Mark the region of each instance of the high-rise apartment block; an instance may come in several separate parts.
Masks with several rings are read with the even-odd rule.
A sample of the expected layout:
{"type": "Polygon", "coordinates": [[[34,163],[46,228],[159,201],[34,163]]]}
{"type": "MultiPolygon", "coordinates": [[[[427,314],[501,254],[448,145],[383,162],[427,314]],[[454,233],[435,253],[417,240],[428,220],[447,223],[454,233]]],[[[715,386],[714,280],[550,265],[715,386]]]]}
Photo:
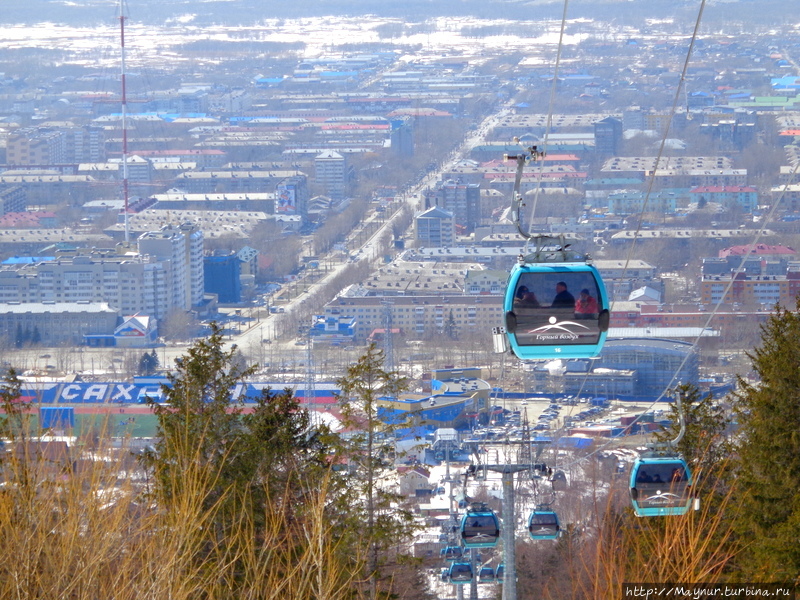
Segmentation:
{"type": "Polygon", "coordinates": [[[77,126],[64,128],[28,127],[19,129],[10,134],[7,141],[6,160],[8,165],[31,166],[88,163],[97,163],[105,161],[105,131],[99,126],[77,126]]]}
{"type": "Polygon", "coordinates": [[[480,218],[480,188],[478,184],[472,183],[463,183],[449,180],[442,183],[433,193],[433,204],[452,213],[459,234],[470,234],[478,226],[480,218]]]}
{"type": "Polygon", "coordinates": [[[435,248],[450,247],[455,244],[454,223],[453,214],[447,211],[437,207],[433,207],[419,214],[415,218],[416,230],[416,243],[417,247],[435,248]]]}
{"type": "Polygon", "coordinates": [[[45,165],[62,164],[66,162],[66,137],[63,131],[51,129],[30,127],[20,129],[8,135],[6,151],[6,161],[8,165],[45,165]]]}
{"type": "Polygon", "coordinates": [[[9,185],[5,186],[0,186],[0,215],[4,215],[15,212],[22,212],[26,210],[27,198],[26,189],[22,186],[9,185]]]}
{"type": "Polygon", "coordinates": [[[161,231],[144,234],[138,241],[138,247],[118,245],[116,249],[79,251],[71,255],[62,255],[52,258],[13,260],[0,267],[0,311],[3,304],[18,304],[35,303],[47,304],[104,302],[123,315],[140,314],[162,319],[173,309],[189,310],[203,301],[203,234],[192,225],[186,224],[178,227],[168,226],[161,231]]]}
{"type": "Polygon", "coordinates": [[[347,197],[347,166],[345,157],[337,152],[331,150],[327,150],[317,155],[314,161],[315,167],[315,182],[325,190],[325,194],[335,201],[340,201],[347,197]]]}

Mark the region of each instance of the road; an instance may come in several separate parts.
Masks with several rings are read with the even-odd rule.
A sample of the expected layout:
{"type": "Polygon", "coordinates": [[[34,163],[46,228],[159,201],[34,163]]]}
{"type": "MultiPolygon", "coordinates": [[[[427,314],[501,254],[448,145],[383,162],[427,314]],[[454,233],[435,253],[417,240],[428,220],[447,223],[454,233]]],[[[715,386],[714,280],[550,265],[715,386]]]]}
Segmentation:
{"type": "MultiPolygon", "coordinates": [[[[231,310],[241,312],[235,316],[240,327],[228,324],[226,345],[229,349],[234,343],[251,357],[258,357],[258,363],[267,362],[267,357],[280,355],[282,361],[296,365],[305,364],[307,348],[296,345],[297,322],[307,311],[303,305],[308,297],[319,298],[322,293],[331,294],[331,282],[351,264],[366,262],[376,269],[382,262],[381,236],[390,235],[402,211],[396,210],[391,216],[381,222],[382,214],[373,211],[361,225],[361,229],[368,228],[372,223],[379,222],[374,232],[355,249],[352,245],[358,243],[358,232],[351,233],[347,240],[351,258],[339,263],[334,253],[320,258],[320,264],[327,265],[327,272],[311,283],[306,276],[293,288],[296,293],[302,285],[307,290],[286,299],[286,290],[269,301],[283,309],[282,313],[270,313],[266,307],[249,307],[231,310]]],[[[86,374],[121,376],[131,370],[130,361],[140,358],[145,349],[99,348],[78,347],[74,348],[37,348],[5,351],[7,359],[20,371],[34,369],[45,372],[78,372],[86,374]]],[[[512,110],[507,106],[488,116],[466,137],[458,149],[450,153],[435,170],[404,192],[403,198],[412,211],[420,211],[424,192],[435,184],[452,164],[456,163],[475,145],[479,143],[497,122],[512,110]]],[[[161,365],[172,365],[175,359],[185,354],[189,343],[171,344],[155,349],[161,365]]],[[[332,296],[321,300],[332,301],[332,296]]]]}

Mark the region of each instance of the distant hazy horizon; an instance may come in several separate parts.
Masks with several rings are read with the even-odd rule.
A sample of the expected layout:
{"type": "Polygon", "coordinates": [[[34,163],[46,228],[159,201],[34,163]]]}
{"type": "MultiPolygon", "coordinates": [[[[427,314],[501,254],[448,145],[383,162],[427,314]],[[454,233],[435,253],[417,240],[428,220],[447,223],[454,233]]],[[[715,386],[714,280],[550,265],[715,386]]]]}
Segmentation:
{"type": "MultiPolygon", "coordinates": [[[[267,19],[287,19],[326,15],[355,16],[368,14],[417,22],[436,16],[470,16],[482,18],[533,19],[561,18],[563,7],[561,0],[518,1],[514,0],[410,0],[390,3],[383,0],[318,0],[314,2],[287,2],[275,0],[130,0],[125,3],[125,14],[131,19],[147,25],[176,23],[190,24],[202,27],[215,24],[248,24],[267,19]]],[[[28,0],[21,2],[2,0],[0,25],[30,25],[44,22],[91,26],[112,22],[118,14],[118,0],[28,0]]],[[[570,18],[594,18],[641,24],[643,18],[692,18],[699,9],[701,0],[570,0],[568,14],[570,18]]],[[[707,2],[704,22],[722,24],[735,21],[742,21],[753,27],[788,22],[786,4],[780,0],[715,0],[707,2]]]]}

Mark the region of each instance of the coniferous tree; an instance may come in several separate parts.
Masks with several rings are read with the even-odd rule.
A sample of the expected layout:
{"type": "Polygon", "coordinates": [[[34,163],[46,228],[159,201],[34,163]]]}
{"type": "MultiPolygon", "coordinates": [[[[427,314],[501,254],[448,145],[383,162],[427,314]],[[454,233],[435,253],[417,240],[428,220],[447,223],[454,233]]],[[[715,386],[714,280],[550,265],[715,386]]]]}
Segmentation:
{"type": "Polygon", "coordinates": [[[21,384],[16,372],[12,367],[3,377],[0,386],[0,422],[0,438],[14,442],[20,440],[24,441],[30,432],[30,415],[25,411],[26,405],[20,400],[21,384]]]}
{"type": "Polygon", "coordinates": [[[398,545],[410,532],[412,517],[410,513],[396,507],[399,498],[381,477],[393,468],[394,456],[392,437],[395,430],[404,423],[396,422],[387,422],[379,418],[379,400],[383,398],[394,398],[408,386],[407,380],[396,373],[384,370],[384,353],[373,343],[355,364],[348,368],[345,376],[337,381],[341,390],[340,401],[345,425],[360,432],[351,438],[353,475],[362,483],[364,502],[363,510],[364,514],[363,533],[367,544],[366,575],[369,586],[369,597],[373,600],[382,592],[382,561],[385,557],[384,551],[398,545]]]}
{"type": "Polygon", "coordinates": [[[454,316],[452,308],[449,313],[448,318],[444,326],[444,331],[445,335],[452,340],[458,340],[458,328],[454,316]]]}
{"type": "MultiPolygon", "coordinates": [[[[242,416],[243,429],[236,448],[231,457],[230,466],[237,471],[236,479],[244,484],[247,497],[258,527],[266,505],[280,506],[290,514],[301,512],[304,504],[315,494],[330,468],[329,456],[336,441],[326,425],[313,423],[308,411],[303,408],[290,388],[274,394],[266,389],[256,401],[255,408],[242,416]]],[[[345,488],[338,478],[327,478],[333,504],[345,488]]]]}
{"type": "MultiPolygon", "coordinates": [[[[732,450],[726,431],[730,424],[730,419],[711,394],[703,396],[696,386],[684,383],[675,390],[675,394],[681,396],[681,409],[686,431],[674,448],[686,461],[692,472],[696,488],[702,496],[714,489],[720,493],[725,493],[725,486],[721,485],[729,470],[728,458],[732,450]]],[[[677,400],[670,407],[671,426],[653,435],[657,442],[669,442],[676,438],[680,430],[681,417],[677,400]]]]}
{"type": "Polygon", "coordinates": [[[151,359],[150,361],[153,368],[153,372],[155,372],[161,365],[160,366],[160,361],[157,354],[155,349],[152,349],[151,353],[150,354],[151,359]]]}
{"type": "Polygon", "coordinates": [[[148,401],[158,418],[159,442],[141,459],[155,474],[155,496],[168,507],[178,504],[186,494],[204,493],[203,505],[215,511],[213,536],[221,536],[240,525],[242,519],[248,519],[257,535],[268,525],[267,521],[275,511],[297,523],[307,506],[313,505],[323,485],[330,500],[332,525],[339,525],[335,511],[343,512],[352,503],[338,479],[331,477],[329,456],[333,437],[324,425],[313,426],[307,411],[302,408],[289,389],[273,395],[269,389],[264,390],[249,411],[243,412],[244,399],[235,397],[236,389],[256,368],[242,365],[235,346],[225,350],[222,330],[213,323],[211,336],[195,343],[182,358],[176,360],[176,369],[162,389],[164,402],[148,401]]]}
{"type": "Polygon", "coordinates": [[[160,494],[167,501],[181,491],[185,474],[201,471],[216,482],[206,499],[209,504],[217,502],[230,483],[226,466],[240,427],[241,402],[234,398],[235,387],[255,371],[254,367],[240,368],[232,363],[237,347],[225,351],[222,329],[212,323],[210,336],[197,342],[187,350],[187,354],[175,361],[175,372],[168,375],[169,383],[161,387],[166,403],[160,403],[148,398],[148,403],[158,418],[158,441],[153,451],[144,456],[145,463],[153,468],[160,494]]]}
{"type": "Polygon", "coordinates": [[[31,414],[26,411],[27,406],[21,399],[21,389],[22,383],[13,367],[3,376],[0,390],[0,439],[11,443],[10,453],[0,452],[0,478],[7,482],[15,481],[15,485],[10,487],[23,494],[35,494],[35,454],[30,444],[33,426],[31,414]]]}
{"type": "Polygon", "coordinates": [[[152,375],[156,370],[158,366],[158,360],[154,353],[152,354],[145,352],[139,360],[138,371],[139,375],[146,376],[152,375]]]}
{"type": "Polygon", "coordinates": [[[744,548],[739,557],[740,568],[749,581],[781,581],[800,582],[800,456],[800,312],[787,310],[777,306],[774,313],[763,326],[761,345],[748,355],[761,381],[754,385],[740,376],[735,409],[740,427],[737,447],[739,460],[736,482],[742,509],[738,523],[744,548]]]}

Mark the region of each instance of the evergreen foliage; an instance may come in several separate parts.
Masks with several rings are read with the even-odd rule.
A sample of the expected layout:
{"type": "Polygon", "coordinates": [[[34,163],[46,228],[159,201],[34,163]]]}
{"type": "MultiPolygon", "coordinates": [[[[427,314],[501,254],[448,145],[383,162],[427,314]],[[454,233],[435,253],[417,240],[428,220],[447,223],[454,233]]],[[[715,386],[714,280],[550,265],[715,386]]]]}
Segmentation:
{"type": "Polygon", "coordinates": [[[703,396],[696,386],[684,383],[675,390],[675,394],[681,396],[681,408],[679,409],[677,401],[673,402],[670,409],[671,426],[653,435],[658,443],[668,443],[676,438],[680,430],[681,414],[678,410],[682,411],[685,430],[684,434],[675,446],[675,450],[685,459],[693,475],[694,486],[699,495],[703,496],[715,489],[718,493],[727,493],[719,486],[729,472],[729,457],[732,450],[726,431],[730,425],[730,419],[711,394],[703,396]]]}
{"type": "MultiPolygon", "coordinates": [[[[314,553],[311,537],[323,533],[307,531],[308,524],[325,521],[325,560],[336,567],[329,574],[316,573],[316,587],[333,586],[339,590],[363,569],[365,550],[376,538],[382,543],[397,530],[393,511],[379,514],[373,528],[364,530],[365,513],[360,490],[348,473],[335,471],[336,457],[345,455],[346,447],[325,425],[313,423],[307,410],[303,409],[290,390],[274,393],[267,389],[245,411],[243,401],[234,397],[234,391],[255,369],[244,365],[235,346],[225,350],[222,330],[214,323],[210,337],[195,343],[183,358],[177,360],[175,372],[169,376],[170,384],[162,387],[164,403],[149,402],[158,417],[159,439],[153,450],[143,456],[142,461],[154,474],[153,498],[168,511],[180,511],[190,496],[208,516],[202,534],[208,537],[208,544],[230,536],[238,544],[264,543],[263,552],[280,550],[284,558],[314,553]],[[256,542],[240,538],[244,526],[256,542]],[[285,524],[277,535],[275,525],[278,521],[285,524]]],[[[273,574],[296,579],[290,559],[272,565],[273,574]]],[[[210,558],[200,551],[195,558],[202,562],[210,558]]],[[[228,551],[235,555],[234,541],[228,551]]],[[[313,544],[324,543],[318,537],[313,544]]]]}
{"type": "Polygon", "coordinates": [[[144,376],[149,376],[154,374],[158,369],[160,365],[155,349],[150,353],[145,352],[139,360],[138,371],[139,375],[144,376]]]}
{"type": "Polygon", "coordinates": [[[455,320],[453,311],[454,310],[450,309],[449,314],[447,320],[444,325],[444,332],[447,337],[452,340],[457,340],[459,336],[457,324],[455,320]]]}
{"type": "Polygon", "coordinates": [[[20,399],[21,382],[15,370],[11,369],[2,377],[2,386],[0,386],[0,408],[2,412],[0,416],[0,439],[13,442],[25,439],[30,431],[30,416],[25,410],[26,406],[20,399]]]}
{"type": "Polygon", "coordinates": [[[235,388],[254,372],[255,367],[243,365],[236,347],[224,351],[222,330],[212,323],[212,334],[189,349],[187,356],[177,360],[175,373],[168,376],[171,384],[162,387],[165,403],[149,402],[159,420],[159,440],[153,452],[144,456],[145,463],[154,469],[161,494],[169,500],[180,487],[185,473],[200,469],[214,482],[206,499],[208,505],[222,503],[227,509],[220,512],[220,520],[235,519],[236,512],[244,510],[251,516],[257,529],[264,524],[266,505],[279,505],[291,511],[297,511],[304,494],[318,492],[316,486],[325,476],[329,464],[327,457],[331,436],[326,427],[312,428],[308,412],[302,409],[290,390],[274,394],[268,389],[263,391],[251,411],[243,414],[243,400],[234,398],[235,388]]]}
{"type": "Polygon", "coordinates": [[[230,482],[229,454],[234,450],[236,437],[240,431],[241,402],[233,398],[235,386],[255,371],[253,367],[242,369],[232,366],[232,358],[237,348],[224,351],[222,330],[214,323],[209,338],[200,340],[187,350],[187,354],[175,361],[176,371],[168,375],[169,384],[162,386],[162,394],[166,401],[163,405],[150,398],[147,402],[158,418],[158,440],[154,451],[144,455],[145,464],[153,467],[162,496],[168,500],[179,492],[185,474],[202,470],[217,481],[215,489],[206,500],[208,504],[216,502],[230,482]]]}
{"type": "Polygon", "coordinates": [[[386,483],[385,478],[394,468],[394,450],[391,445],[393,432],[405,423],[387,423],[378,418],[380,398],[394,398],[408,386],[407,380],[396,373],[384,370],[384,353],[373,342],[355,364],[348,368],[345,376],[337,381],[341,391],[339,398],[345,425],[361,431],[350,439],[351,468],[355,480],[361,484],[365,504],[360,507],[363,515],[363,532],[368,543],[366,566],[366,576],[369,586],[369,597],[374,600],[390,588],[390,583],[384,580],[384,574],[390,571],[388,551],[410,535],[413,517],[410,512],[394,506],[400,499],[391,483],[386,483]]]}
{"type": "Polygon", "coordinates": [[[760,380],[758,384],[753,384],[740,376],[735,408],[740,427],[737,448],[740,462],[737,480],[742,508],[739,526],[742,538],[746,545],[739,562],[742,572],[753,581],[782,581],[800,583],[800,450],[800,313],[776,306],[774,313],[763,326],[761,345],[749,355],[760,380]]]}

